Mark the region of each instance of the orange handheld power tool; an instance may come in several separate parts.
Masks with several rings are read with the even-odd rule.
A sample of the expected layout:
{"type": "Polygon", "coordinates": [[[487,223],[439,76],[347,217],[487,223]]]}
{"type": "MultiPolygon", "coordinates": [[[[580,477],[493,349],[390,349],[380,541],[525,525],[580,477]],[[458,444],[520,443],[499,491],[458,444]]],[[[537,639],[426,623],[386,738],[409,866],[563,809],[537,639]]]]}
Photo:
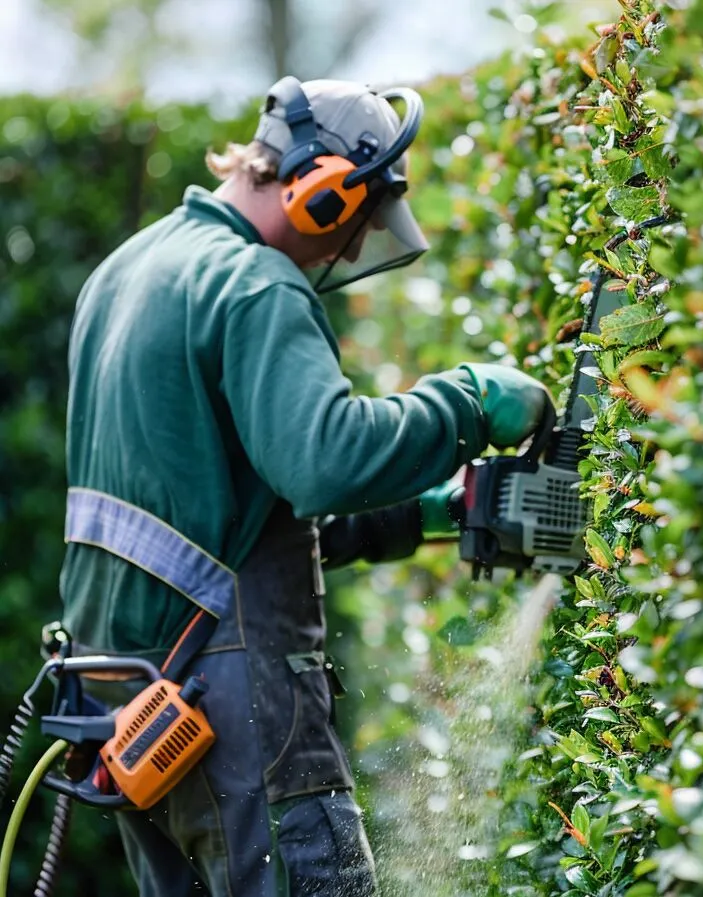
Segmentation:
{"type": "Polygon", "coordinates": [[[64,700],[58,704],[59,713],[41,717],[41,729],[44,734],[67,740],[80,755],[82,769],[91,768],[90,774],[80,781],[53,774],[46,775],[43,782],[51,788],[87,804],[104,807],[124,807],[130,804],[140,809],[149,809],[186,775],[212,745],[216,738],[203,711],[196,705],[209,686],[203,679],[191,675],[182,686],[163,677],[154,665],[139,658],[115,658],[103,656],[54,658],[45,665],[60,681],[74,674],[92,675],[125,674],[141,676],[150,680],[150,684],[113,715],[80,715],[63,711],[66,706],[75,708],[76,700],[64,700]]]}
{"type": "MultiPolygon", "coordinates": [[[[203,710],[196,705],[209,688],[204,679],[191,675],[182,686],[165,677],[174,670],[181,671],[193,655],[194,640],[176,656],[180,661],[165,664],[163,673],[145,659],[101,656],[71,657],[71,637],[57,621],[42,629],[42,655],[47,659],[29,689],[25,692],[15,714],[9,734],[0,747],[0,807],[7,793],[15,760],[35,710],[34,698],[47,678],[56,686],[50,715],[40,716],[42,733],[58,739],[40,761],[16,803],[0,853],[0,893],[7,894],[7,874],[16,831],[34,787],[40,782],[58,793],[50,836],[35,892],[36,897],[50,897],[70,816],[70,804],[73,799],[101,809],[149,809],[180,781],[214,743],[215,736],[203,710]],[[150,682],[128,704],[111,714],[85,690],[81,676],[100,679],[143,680],[150,682]],[[61,772],[49,772],[54,762],[63,756],[61,772]]],[[[204,637],[214,624],[204,618],[198,637],[204,637]]]]}

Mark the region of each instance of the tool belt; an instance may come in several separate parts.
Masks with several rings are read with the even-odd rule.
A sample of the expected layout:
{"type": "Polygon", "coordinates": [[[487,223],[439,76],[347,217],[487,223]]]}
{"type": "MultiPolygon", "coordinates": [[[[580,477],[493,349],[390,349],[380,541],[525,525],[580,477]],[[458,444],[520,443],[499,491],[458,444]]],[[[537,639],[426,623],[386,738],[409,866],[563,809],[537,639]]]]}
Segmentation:
{"type": "MultiPolygon", "coordinates": [[[[295,520],[289,505],[281,502],[272,512],[258,542],[240,571],[234,572],[161,519],[122,500],[91,489],[75,488],[69,490],[65,540],[102,549],[153,575],[192,602],[197,611],[161,668],[162,677],[177,683],[189,666],[195,671],[205,656],[223,651],[245,651],[249,673],[245,680],[231,683],[233,688],[251,688],[263,764],[262,775],[270,802],[297,794],[352,786],[352,777],[334,729],[334,698],[343,692],[332,663],[323,654],[325,626],[316,532],[311,523],[295,520]]],[[[205,677],[217,676],[217,665],[205,677]]]]}
{"type": "Polygon", "coordinates": [[[193,603],[199,609],[160,669],[164,676],[177,682],[187,665],[210,638],[221,615],[229,609],[234,599],[236,580],[234,572],[161,519],[137,507],[105,493],[83,488],[70,488],[68,493],[65,534],[65,540],[101,548],[129,562],[162,581],[193,603]]]}

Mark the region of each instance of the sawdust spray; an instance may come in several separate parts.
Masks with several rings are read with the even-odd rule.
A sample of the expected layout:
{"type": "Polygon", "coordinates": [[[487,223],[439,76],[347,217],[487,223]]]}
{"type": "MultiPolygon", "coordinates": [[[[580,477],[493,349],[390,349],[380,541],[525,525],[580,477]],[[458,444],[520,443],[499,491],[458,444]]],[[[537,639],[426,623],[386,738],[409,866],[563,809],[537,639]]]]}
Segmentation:
{"type": "MultiPolygon", "coordinates": [[[[511,757],[525,731],[526,709],[529,698],[528,672],[536,652],[545,617],[557,599],[561,585],[560,577],[547,573],[527,595],[511,617],[498,624],[485,644],[477,648],[469,664],[461,651],[457,651],[457,663],[435,696],[438,706],[436,726],[431,719],[421,726],[408,749],[399,752],[381,777],[377,810],[384,835],[375,849],[382,897],[485,897],[489,894],[491,879],[495,880],[500,802],[497,791],[504,762],[511,757]]],[[[506,893],[501,887],[494,889],[493,893],[506,893]]]]}

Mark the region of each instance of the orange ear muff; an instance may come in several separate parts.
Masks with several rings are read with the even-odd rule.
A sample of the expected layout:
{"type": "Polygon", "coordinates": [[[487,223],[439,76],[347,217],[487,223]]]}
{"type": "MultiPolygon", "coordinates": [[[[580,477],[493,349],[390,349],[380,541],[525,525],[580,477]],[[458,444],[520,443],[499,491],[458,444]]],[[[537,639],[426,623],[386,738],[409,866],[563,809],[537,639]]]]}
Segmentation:
{"type": "Polygon", "coordinates": [[[320,155],[313,160],[287,184],[282,186],[281,193],[283,207],[296,230],[303,234],[318,235],[330,232],[349,220],[358,209],[367,195],[367,185],[363,182],[351,188],[345,188],[342,181],[358,167],[354,163],[337,155],[324,156],[320,155]]]}

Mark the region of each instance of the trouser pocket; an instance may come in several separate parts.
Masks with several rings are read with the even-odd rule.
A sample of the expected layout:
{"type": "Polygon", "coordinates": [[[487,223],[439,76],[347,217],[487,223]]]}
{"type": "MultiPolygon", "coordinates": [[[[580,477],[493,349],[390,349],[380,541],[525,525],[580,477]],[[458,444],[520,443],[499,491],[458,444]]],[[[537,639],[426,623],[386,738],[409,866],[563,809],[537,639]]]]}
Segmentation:
{"type": "Polygon", "coordinates": [[[269,799],[272,803],[288,797],[337,788],[343,789],[352,787],[353,781],[345,753],[331,724],[332,696],[324,656],[320,651],[304,654],[291,654],[286,657],[286,684],[282,691],[293,704],[293,712],[280,707],[282,716],[292,720],[286,738],[274,761],[266,768],[265,777],[269,799]]]}
{"type": "Polygon", "coordinates": [[[288,882],[288,897],[371,897],[377,893],[373,859],[361,818],[361,811],[347,792],[317,795],[297,801],[281,815],[278,833],[278,849],[288,882]]]}

